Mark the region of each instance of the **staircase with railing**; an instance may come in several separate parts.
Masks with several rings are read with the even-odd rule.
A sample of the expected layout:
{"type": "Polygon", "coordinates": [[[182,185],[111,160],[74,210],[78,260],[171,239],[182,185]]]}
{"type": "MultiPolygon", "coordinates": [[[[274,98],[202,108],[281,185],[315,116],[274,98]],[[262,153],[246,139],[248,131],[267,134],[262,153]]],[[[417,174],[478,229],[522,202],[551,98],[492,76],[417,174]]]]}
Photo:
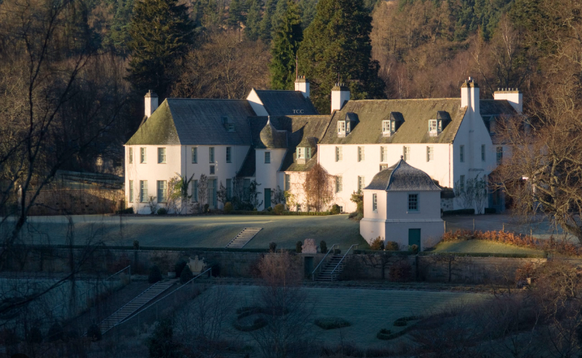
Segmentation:
{"type": "MultiPolygon", "coordinates": [[[[328,261],[326,261],[330,253],[334,251],[337,246],[337,244],[333,244],[319,263],[316,267],[312,272],[311,274],[312,280],[316,281],[317,276],[318,278],[322,271],[327,265],[328,261]]],[[[331,255],[330,258],[331,260],[331,255]]]]}
{"type": "MultiPolygon", "coordinates": [[[[316,271],[325,260],[325,256],[324,258],[313,272],[312,277],[314,281],[324,282],[327,281],[329,282],[336,281],[343,270],[346,262],[346,256],[351,252],[357,248],[358,244],[353,244],[349,248],[344,255],[333,255],[325,264],[316,275],[316,271]]],[[[326,256],[330,253],[332,249],[331,248],[326,256]]]]}

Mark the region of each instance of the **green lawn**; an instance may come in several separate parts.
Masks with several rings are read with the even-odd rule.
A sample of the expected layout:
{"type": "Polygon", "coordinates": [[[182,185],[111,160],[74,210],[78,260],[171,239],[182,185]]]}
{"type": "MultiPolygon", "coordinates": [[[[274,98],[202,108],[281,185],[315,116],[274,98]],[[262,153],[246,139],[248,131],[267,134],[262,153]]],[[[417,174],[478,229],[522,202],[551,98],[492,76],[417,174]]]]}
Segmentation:
{"type": "Polygon", "coordinates": [[[439,253],[461,253],[484,254],[509,254],[532,255],[543,255],[543,251],[527,248],[481,240],[460,240],[454,241],[442,242],[436,245],[434,252],[439,253]]]}

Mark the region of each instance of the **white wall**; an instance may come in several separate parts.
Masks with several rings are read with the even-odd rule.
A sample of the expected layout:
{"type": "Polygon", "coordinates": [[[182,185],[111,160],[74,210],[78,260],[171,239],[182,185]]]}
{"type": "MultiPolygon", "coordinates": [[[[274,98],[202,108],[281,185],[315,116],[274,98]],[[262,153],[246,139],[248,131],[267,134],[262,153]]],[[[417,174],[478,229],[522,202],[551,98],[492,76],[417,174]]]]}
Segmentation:
{"type": "Polygon", "coordinates": [[[269,115],[264,106],[262,102],[257,94],[254,89],[252,89],[247,97],[247,100],[258,117],[259,116],[267,116],[269,115]]]}
{"type": "Polygon", "coordinates": [[[440,241],[444,232],[444,225],[442,220],[421,220],[399,221],[388,221],[384,222],[384,235],[382,235],[382,222],[378,220],[364,218],[360,222],[360,233],[365,240],[369,243],[380,235],[386,242],[391,241],[397,242],[401,250],[405,250],[409,249],[408,242],[409,229],[421,229],[421,251],[432,247],[440,241]]]}
{"type": "Polygon", "coordinates": [[[280,176],[278,173],[287,149],[256,149],[256,170],[255,175],[257,184],[261,184],[256,188],[260,194],[258,197],[263,203],[256,209],[261,210],[265,209],[264,204],[265,204],[264,191],[266,189],[271,189],[272,193],[278,186],[283,191],[284,183],[279,180],[280,176]],[[270,163],[265,163],[265,152],[270,152],[270,163]]]}

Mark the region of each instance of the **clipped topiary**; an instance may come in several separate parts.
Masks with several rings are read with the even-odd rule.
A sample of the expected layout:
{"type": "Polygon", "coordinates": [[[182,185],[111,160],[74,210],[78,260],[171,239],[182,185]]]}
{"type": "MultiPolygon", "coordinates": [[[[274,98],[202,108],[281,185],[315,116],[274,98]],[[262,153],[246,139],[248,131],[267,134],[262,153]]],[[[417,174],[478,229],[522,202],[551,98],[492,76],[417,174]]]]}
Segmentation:
{"type": "Polygon", "coordinates": [[[399,247],[398,243],[397,243],[393,241],[389,241],[385,243],[385,250],[390,251],[399,251],[399,247]]]}
{"type": "Polygon", "coordinates": [[[323,253],[327,253],[328,250],[326,242],[323,240],[321,241],[320,242],[320,246],[319,244],[320,252],[323,253]]]}
{"type": "Polygon", "coordinates": [[[341,213],[341,211],[339,205],[335,204],[331,207],[330,212],[330,213],[336,215],[341,213]]]}
{"type": "Polygon", "coordinates": [[[273,212],[277,215],[282,215],[285,210],[285,208],[283,204],[279,203],[280,204],[276,204],[273,210],[273,212]]]}
{"type": "Polygon", "coordinates": [[[166,215],[168,212],[166,208],[159,208],[157,211],[157,215],[166,215]]]}
{"type": "Polygon", "coordinates": [[[91,339],[91,341],[95,342],[101,340],[102,338],[102,334],[100,328],[97,324],[94,323],[88,328],[87,333],[87,337],[91,339]]]}
{"type": "Polygon", "coordinates": [[[183,270],[187,265],[187,263],[185,260],[181,259],[175,264],[174,269],[176,278],[180,278],[183,270]]]}
{"type": "Polygon", "coordinates": [[[269,242],[269,249],[271,252],[275,252],[276,250],[277,244],[275,242],[271,242],[270,244],[269,242]]]}
{"type": "Polygon", "coordinates": [[[370,244],[371,251],[372,250],[384,250],[384,240],[380,237],[376,237],[370,244]]]}
{"type": "Polygon", "coordinates": [[[224,206],[223,210],[225,214],[230,214],[233,210],[233,204],[230,202],[226,202],[224,206]]]}
{"type": "Polygon", "coordinates": [[[148,282],[152,284],[158,282],[162,280],[162,275],[160,270],[158,266],[156,265],[152,265],[154,266],[151,266],[149,271],[148,282]]]}
{"type": "Polygon", "coordinates": [[[296,246],[296,253],[300,253],[302,252],[302,248],[303,244],[301,241],[297,241],[296,246]]]}
{"type": "Polygon", "coordinates": [[[186,265],[183,269],[180,276],[180,283],[184,284],[185,283],[189,281],[194,277],[192,272],[189,267],[189,266],[186,265]]]}

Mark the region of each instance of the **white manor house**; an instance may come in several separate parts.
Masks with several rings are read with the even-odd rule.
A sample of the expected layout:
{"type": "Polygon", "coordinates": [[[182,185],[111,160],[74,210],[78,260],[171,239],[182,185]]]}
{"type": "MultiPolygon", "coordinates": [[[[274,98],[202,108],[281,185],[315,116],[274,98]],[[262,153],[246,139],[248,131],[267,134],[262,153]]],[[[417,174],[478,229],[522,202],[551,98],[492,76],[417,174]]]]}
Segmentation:
{"type": "MultiPolygon", "coordinates": [[[[191,201],[206,204],[211,208],[222,208],[224,199],[220,194],[220,187],[230,198],[240,193],[246,197],[255,182],[257,210],[263,210],[280,201],[284,190],[290,194],[287,205],[290,210],[308,211],[302,189],[306,173],[318,162],[331,176],[335,195],[328,205],[337,204],[346,212],[354,211],[357,205],[350,200],[352,194],[365,188],[380,171],[396,164],[401,158],[412,166],[425,172],[442,188],[463,187],[467,181],[477,178],[485,180],[503,158],[505,148],[495,140],[496,123],[505,117],[518,115],[522,110],[522,95],[516,90],[497,91],[491,100],[480,99],[478,84],[470,78],[461,85],[461,98],[390,100],[350,100],[350,92],[346,87],[336,84],[331,93],[331,115],[319,115],[309,99],[309,83],[303,77],[296,80],[295,91],[265,90],[251,90],[246,100],[168,98],[159,105],[157,96],[150,92],[145,96],[145,117],[138,130],[125,145],[125,194],[128,205],[138,213],[149,214],[152,203],[158,207],[167,207],[169,181],[178,176],[192,179],[188,189],[191,201]]],[[[441,206],[443,210],[461,209],[468,204],[441,194],[441,206]]],[[[482,206],[503,210],[503,201],[499,194],[492,192],[482,206]]]]}

